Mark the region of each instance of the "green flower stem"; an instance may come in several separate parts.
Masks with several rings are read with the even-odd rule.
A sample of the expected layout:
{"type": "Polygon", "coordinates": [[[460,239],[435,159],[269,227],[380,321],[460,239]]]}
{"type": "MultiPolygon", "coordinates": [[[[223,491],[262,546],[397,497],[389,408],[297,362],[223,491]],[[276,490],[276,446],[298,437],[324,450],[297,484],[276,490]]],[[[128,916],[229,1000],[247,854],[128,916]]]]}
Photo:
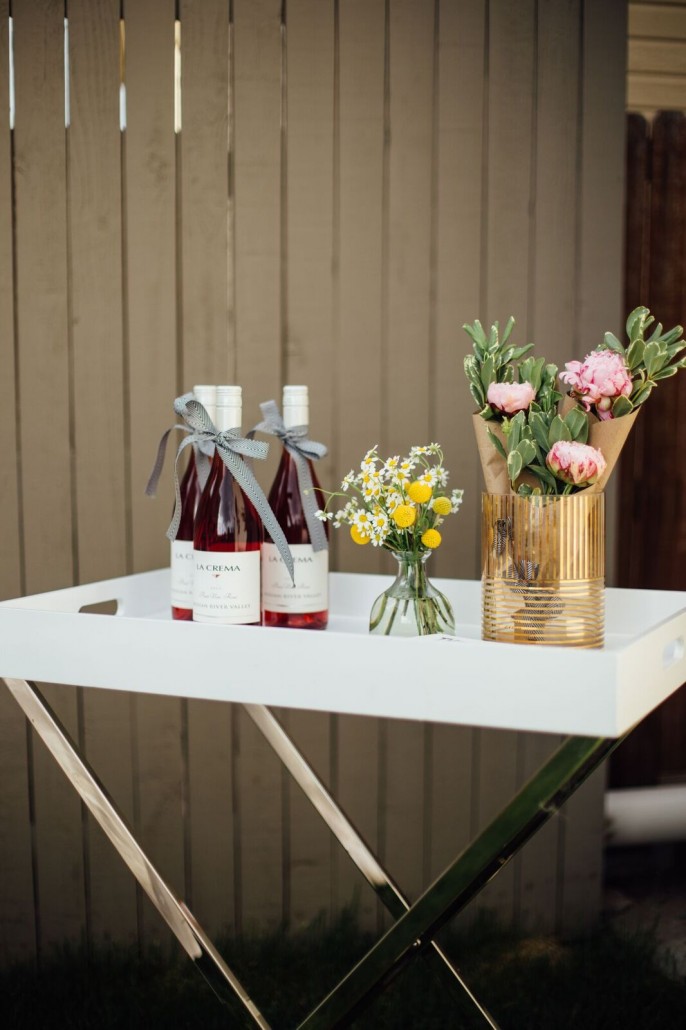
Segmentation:
{"type": "Polygon", "coordinates": [[[408,614],[412,606],[417,635],[424,635],[454,632],[454,620],[451,608],[446,598],[432,586],[426,573],[425,564],[431,551],[418,551],[392,552],[399,565],[397,578],[373,605],[370,621],[370,632],[378,632],[387,635],[413,635],[408,626],[408,614]]]}

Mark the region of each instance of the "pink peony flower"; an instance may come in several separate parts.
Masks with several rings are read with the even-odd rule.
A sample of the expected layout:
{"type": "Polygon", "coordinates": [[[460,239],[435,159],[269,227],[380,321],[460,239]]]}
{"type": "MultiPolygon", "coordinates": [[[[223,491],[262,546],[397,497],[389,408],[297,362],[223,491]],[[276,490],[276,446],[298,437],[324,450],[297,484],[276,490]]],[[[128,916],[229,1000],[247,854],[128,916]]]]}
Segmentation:
{"type": "Polygon", "coordinates": [[[588,445],[570,441],[557,441],[546,456],[546,463],[551,472],[557,477],[567,483],[578,486],[594,484],[606,469],[606,462],[601,451],[588,445]]]}
{"type": "Polygon", "coordinates": [[[582,362],[574,361],[566,363],[566,372],[560,373],[560,379],[572,387],[572,392],[578,396],[587,411],[594,405],[599,419],[606,420],[612,418],[612,400],[620,395],[629,396],[632,391],[632,378],[621,355],[613,351],[608,349],[589,353],[582,362]]]}
{"type": "Polygon", "coordinates": [[[509,414],[514,414],[529,407],[537,394],[529,382],[522,383],[491,383],[487,392],[487,401],[493,408],[502,413],[509,414]]]}

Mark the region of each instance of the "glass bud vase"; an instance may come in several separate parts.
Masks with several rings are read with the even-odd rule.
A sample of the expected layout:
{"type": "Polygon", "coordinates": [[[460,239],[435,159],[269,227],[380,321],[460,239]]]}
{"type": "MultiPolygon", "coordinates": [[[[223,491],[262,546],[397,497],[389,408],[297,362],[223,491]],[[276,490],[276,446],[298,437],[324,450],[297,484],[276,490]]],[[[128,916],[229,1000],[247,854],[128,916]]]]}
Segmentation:
{"type": "Polygon", "coordinates": [[[430,553],[398,552],[392,551],[392,555],[398,563],[398,572],[395,581],[376,600],[371,609],[369,630],[371,634],[401,637],[435,634],[455,634],[454,616],[451,605],[447,598],[431,584],[427,575],[425,565],[430,553]]]}

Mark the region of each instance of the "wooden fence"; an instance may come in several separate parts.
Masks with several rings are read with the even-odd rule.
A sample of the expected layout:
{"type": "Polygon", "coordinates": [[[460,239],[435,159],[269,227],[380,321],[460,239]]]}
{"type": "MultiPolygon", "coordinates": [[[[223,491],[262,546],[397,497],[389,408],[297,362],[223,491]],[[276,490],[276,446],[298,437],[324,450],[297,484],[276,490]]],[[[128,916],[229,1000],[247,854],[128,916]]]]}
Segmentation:
{"type": "MultiPolygon", "coordinates": [[[[278,396],[283,381],[311,385],[313,435],[331,445],[320,479],[331,487],[375,443],[392,453],[433,438],[442,442],[454,485],[466,488],[465,504],[436,559],[435,572],[460,578],[478,575],[479,473],[462,368],[465,321],[517,318],[515,336],[559,363],[581,355],[620,320],[626,10],[618,0],[270,0],[69,0],[65,64],[65,0],[11,0],[0,0],[0,490],[0,596],[11,597],[166,565],[171,484],[154,503],[142,494],[160,432],[170,423],[172,398],[197,382],[237,382],[243,385],[245,425],[257,419],[259,401],[278,396]]],[[[294,925],[359,898],[360,920],[375,926],[377,906],[239,710],[222,705],[46,686],[47,695],[168,879],[207,928],[294,925]]],[[[553,745],[551,738],[290,712],[283,719],[406,891],[413,896],[463,840],[494,812],[553,745]]],[[[4,957],[32,955],[63,939],[157,939],[159,922],[4,693],[0,700],[0,951],[4,957]]],[[[482,896],[504,918],[549,928],[594,918],[600,893],[603,783],[596,778],[482,896]]],[[[335,539],[333,566],[350,571],[390,570],[381,557],[335,539]]]]}
{"type": "MultiPolygon", "coordinates": [[[[686,431],[683,414],[686,403],[686,376],[681,374],[664,382],[651,398],[631,434],[621,461],[620,504],[622,515],[621,553],[618,557],[618,584],[624,587],[683,590],[686,586],[686,431]]],[[[627,311],[644,302],[667,327],[686,323],[686,112],[673,110],[660,112],[651,122],[634,112],[628,116],[627,155],[625,302],[627,311]]],[[[613,756],[610,767],[612,786],[642,786],[686,780],[686,698],[683,690],[650,715],[613,756]]]]}

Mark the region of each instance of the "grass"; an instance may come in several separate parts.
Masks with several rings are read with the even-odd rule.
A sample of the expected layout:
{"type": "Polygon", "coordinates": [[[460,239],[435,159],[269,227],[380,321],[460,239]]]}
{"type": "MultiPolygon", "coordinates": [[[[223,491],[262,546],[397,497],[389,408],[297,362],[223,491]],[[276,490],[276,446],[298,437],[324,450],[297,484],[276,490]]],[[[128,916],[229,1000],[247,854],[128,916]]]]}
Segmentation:
{"type": "MultiPolygon", "coordinates": [[[[572,940],[520,936],[483,921],[468,936],[448,933],[441,942],[475,993],[504,1030],[631,1030],[684,1026],[686,1007],[686,981],[664,973],[655,962],[655,943],[648,935],[625,937],[605,926],[585,937],[572,940]]],[[[2,1024],[7,1030],[37,1026],[44,1030],[122,1030],[126,1028],[223,1030],[243,1025],[241,1017],[221,1004],[186,955],[112,947],[86,950],[65,947],[42,960],[40,971],[32,964],[15,965],[0,972],[2,1024]]],[[[372,943],[372,938],[358,930],[350,914],[330,928],[319,922],[301,932],[218,942],[219,949],[275,1030],[293,1028],[372,943]]],[[[359,1030],[421,1030],[484,1027],[469,1004],[449,993],[429,976],[421,959],[394,981],[352,1025],[359,1030]]]]}

